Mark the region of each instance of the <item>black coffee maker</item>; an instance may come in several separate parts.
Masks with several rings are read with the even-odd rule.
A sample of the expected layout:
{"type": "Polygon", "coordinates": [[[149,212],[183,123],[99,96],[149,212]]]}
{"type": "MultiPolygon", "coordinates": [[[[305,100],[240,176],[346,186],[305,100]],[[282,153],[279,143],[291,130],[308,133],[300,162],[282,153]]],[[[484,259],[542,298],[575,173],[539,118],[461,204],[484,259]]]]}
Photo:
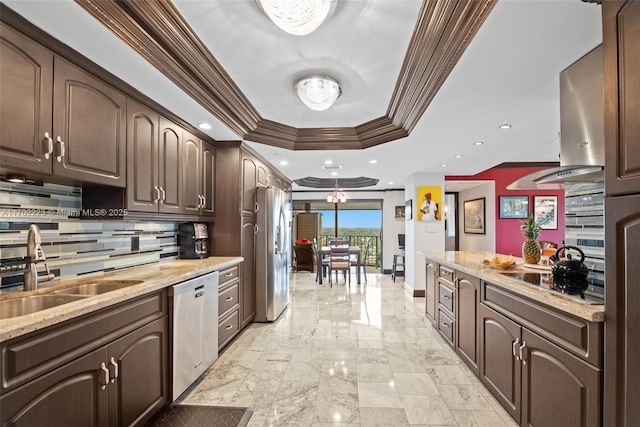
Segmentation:
{"type": "Polygon", "coordinates": [[[209,257],[209,249],[207,225],[202,223],[181,223],[179,226],[179,234],[180,258],[187,259],[201,259],[209,257]]]}

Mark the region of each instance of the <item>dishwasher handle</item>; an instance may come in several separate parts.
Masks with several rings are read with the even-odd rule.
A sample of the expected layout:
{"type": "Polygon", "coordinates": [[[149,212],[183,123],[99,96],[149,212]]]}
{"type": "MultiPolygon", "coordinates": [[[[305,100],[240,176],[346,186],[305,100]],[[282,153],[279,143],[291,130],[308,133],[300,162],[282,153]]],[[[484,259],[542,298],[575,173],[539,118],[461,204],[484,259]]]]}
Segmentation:
{"type": "Polygon", "coordinates": [[[194,289],[195,293],[195,298],[199,298],[205,295],[204,285],[200,285],[202,286],[199,286],[194,289]]]}

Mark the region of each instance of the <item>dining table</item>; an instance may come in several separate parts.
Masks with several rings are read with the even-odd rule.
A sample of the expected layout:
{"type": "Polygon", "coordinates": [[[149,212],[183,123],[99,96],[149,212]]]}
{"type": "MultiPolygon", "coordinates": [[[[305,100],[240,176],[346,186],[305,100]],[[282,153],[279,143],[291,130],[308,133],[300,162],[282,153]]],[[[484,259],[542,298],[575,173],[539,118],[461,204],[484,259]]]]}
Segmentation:
{"type": "MultiPolygon", "coordinates": [[[[361,275],[360,271],[361,263],[361,250],[359,246],[349,246],[349,255],[356,255],[356,268],[357,284],[361,284],[361,275]]],[[[330,246],[322,246],[317,252],[317,268],[322,269],[322,260],[325,256],[329,256],[330,252],[330,246]]],[[[318,283],[322,285],[323,277],[322,270],[318,276],[318,283]]]]}

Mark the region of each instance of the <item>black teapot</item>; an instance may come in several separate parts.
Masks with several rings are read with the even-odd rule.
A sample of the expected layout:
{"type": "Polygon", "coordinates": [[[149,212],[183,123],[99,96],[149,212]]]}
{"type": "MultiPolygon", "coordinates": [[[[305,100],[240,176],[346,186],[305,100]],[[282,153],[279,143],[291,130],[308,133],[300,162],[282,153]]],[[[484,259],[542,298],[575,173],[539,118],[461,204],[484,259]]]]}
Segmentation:
{"type": "Polygon", "coordinates": [[[551,257],[554,261],[554,262],[551,268],[554,282],[577,282],[586,281],[589,271],[588,267],[584,263],[585,255],[579,248],[572,246],[564,246],[557,249],[556,254],[551,257]],[[572,249],[578,251],[581,257],[580,261],[572,259],[570,254],[567,254],[565,258],[559,258],[559,253],[565,249],[572,249]]]}

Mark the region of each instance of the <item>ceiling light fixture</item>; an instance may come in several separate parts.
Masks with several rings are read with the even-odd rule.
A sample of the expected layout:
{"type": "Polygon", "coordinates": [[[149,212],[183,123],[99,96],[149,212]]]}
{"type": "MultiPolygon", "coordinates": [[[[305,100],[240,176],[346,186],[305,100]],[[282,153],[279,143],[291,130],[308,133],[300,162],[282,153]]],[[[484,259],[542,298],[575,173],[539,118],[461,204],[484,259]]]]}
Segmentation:
{"type": "Polygon", "coordinates": [[[507,124],[503,124],[498,127],[501,129],[509,129],[513,126],[511,124],[505,123],[507,124]]]}
{"type": "Polygon", "coordinates": [[[207,130],[211,129],[213,127],[208,123],[206,123],[202,122],[204,123],[199,123],[198,126],[200,129],[207,130]]]}
{"type": "Polygon", "coordinates": [[[442,164],[441,167],[446,167],[449,165],[447,164],[442,164]]]}
{"type": "Polygon", "coordinates": [[[338,82],[330,76],[320,75],[310,75],[302,78],[295,83],[294,88],[298,96],[305,105],[311,109],[317,111],[323,111],[331,107],[340,96],[342,92],[341,88],[338,82]]]}
{"type": "Polygon", "coordinates": [[[461,158],[464,156],[460,154],[457,155],[455,155],[455,158],[461,158]]]}
{"type": "Polygon", "coordinates": [[[304,36],[313,32],[329,19],[335,10],[337,0],[256,0],[257,4],[264,13],[268,16],[271,21],[284,31],[290,34],[298,36],[304,36]]]}
{"type": "Polygon", "coordinates": [[[473,145],[476,146],[480,146],[484,144],[483,142],[479,141],[478,142],[474,142],[473,145]]]}
{"type": "Polygon", "coordinates": [[[372,164],[377,164],[377,160],[370,160],[369,163],[372,164]]]}
{"type": "Polygon", "coordinates": [[[329,203],[333,203],[336,205],[339,203],[345,203],[346,201],[346,196],[343,191],[339,191],[338,186],[338,179],[336,175],[335,186],[335,187],[334,191],[327,196],[327,202],[329,203]]]}

